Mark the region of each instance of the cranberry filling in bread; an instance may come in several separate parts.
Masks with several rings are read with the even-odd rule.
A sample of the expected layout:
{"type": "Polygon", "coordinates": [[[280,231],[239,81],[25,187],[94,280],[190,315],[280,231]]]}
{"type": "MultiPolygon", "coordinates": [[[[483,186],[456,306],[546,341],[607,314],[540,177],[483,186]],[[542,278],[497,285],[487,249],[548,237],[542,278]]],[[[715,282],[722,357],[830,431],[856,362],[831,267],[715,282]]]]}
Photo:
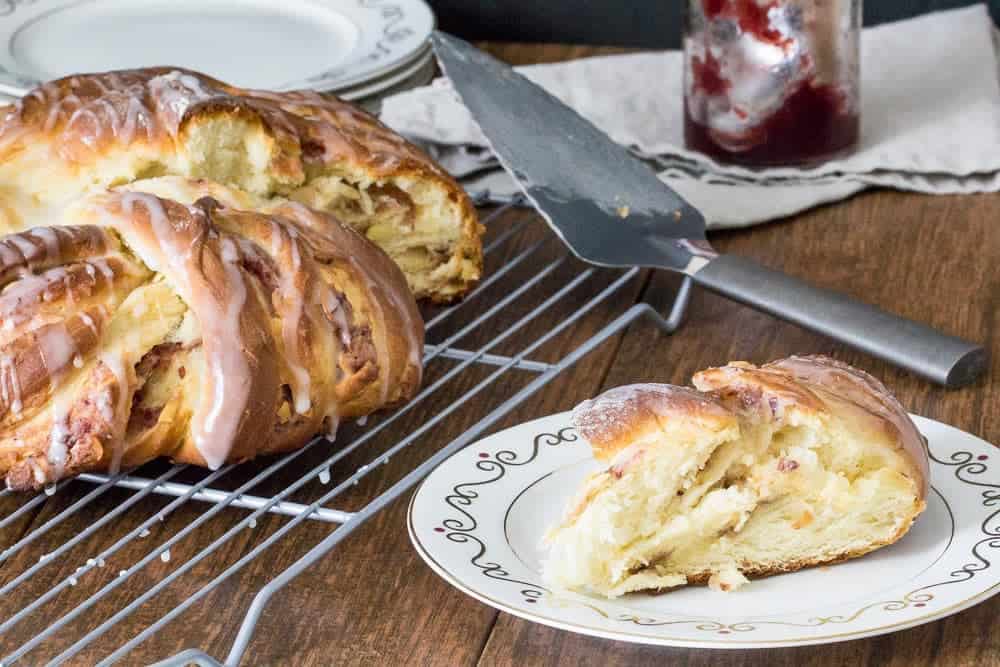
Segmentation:
{"type": "Polygon", "coordinates": [[[695,374],[695,389],[653,384],[619,387],[580,405],[574,412],[574,425],[607,468],[587,480],[559,524],[549,532],[544,577],[553,588],[584,590],[614,598],[631,591],[663,589],[702,582],[729,591],[748,581],[745,577],[769,575],[857,557],[901,539],[924,508],[928,482],[928,464],[924,440],[898,402],[878,380],[847,365],[822,357],[794,357],[757,367],[740,361],[695,374]]]}

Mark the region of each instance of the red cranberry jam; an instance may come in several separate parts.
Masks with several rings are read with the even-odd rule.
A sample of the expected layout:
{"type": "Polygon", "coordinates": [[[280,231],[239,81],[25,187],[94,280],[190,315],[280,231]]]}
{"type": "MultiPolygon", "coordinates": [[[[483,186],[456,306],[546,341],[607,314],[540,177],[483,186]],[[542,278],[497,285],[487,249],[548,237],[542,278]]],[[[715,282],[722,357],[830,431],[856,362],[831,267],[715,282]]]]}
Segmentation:
{"type": "Polygon", "coordinates": [[[861,0],[689,0],[687,31],[685,37],[685,145],[719,161],[752,166],[803,165],[815,164],[847,152],[859,139],[858,60],[861,0]]]}

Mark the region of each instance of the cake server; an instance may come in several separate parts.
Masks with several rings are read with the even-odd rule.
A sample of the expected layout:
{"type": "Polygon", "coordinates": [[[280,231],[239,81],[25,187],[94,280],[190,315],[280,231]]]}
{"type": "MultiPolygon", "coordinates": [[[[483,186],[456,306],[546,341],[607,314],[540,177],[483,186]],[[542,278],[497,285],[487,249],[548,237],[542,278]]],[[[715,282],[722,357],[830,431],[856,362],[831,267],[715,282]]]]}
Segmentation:
{"type": "Polygon", "coordinates": [[[658,179],[652,170],[563,103],[507,66],[462,40],[437,31],[431,37],[440,65],[482,130],[498,158],[550,226],[578,258],[593,264],[611,267],[643,266],[680,272],[690,277],[695,283],[727,297],[828,336],[943,385],[955,388],[973,381],[986,368],[988,355],[981,346],[937,331],[925,325],[889,313],[836,292],[821,289],[742,257],[716,253],[706,240],[704,216],[658,179]]]}

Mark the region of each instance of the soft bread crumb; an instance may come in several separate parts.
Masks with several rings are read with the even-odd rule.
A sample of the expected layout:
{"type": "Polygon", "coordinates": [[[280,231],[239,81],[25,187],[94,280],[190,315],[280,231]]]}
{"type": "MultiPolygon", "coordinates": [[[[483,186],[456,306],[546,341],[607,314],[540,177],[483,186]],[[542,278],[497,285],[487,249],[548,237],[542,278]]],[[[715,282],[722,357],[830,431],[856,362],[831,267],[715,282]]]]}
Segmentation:
{"type": "MultiPolygon", "coordinates": [[[[704,393],[666,385],[636,385],[614,389],[574,410],[574,425],[606,468],[590,478],[558,524],[549,533],[542,577],[555,590],[583,590],[612,598],[639,590],[660,590],[689,583],[707,583],[718,590],[734,590],[752,576],[775,574],[856,557],[900,539],[924,507],[919,452],[904,451],[906,414],[887,399],[884,388],[861,387],[862,395],[844,394],[842,374],[826,385],[798,381],[788,375],[735,362],[710,378],[700,373],[704,393]],[[883,411],[868,409],[877,397],[883,411]]],[[[826,368],[828,362],[807,359],[796,362],[826,368]]]]}
{"type": "Polygon", "coordinates": [[[735,566],[730,564],[717,572],[713,573],[709,579],[708,584],[711,589],[720,592],[731,592],[740,588],[750,582],[735,566]]]}

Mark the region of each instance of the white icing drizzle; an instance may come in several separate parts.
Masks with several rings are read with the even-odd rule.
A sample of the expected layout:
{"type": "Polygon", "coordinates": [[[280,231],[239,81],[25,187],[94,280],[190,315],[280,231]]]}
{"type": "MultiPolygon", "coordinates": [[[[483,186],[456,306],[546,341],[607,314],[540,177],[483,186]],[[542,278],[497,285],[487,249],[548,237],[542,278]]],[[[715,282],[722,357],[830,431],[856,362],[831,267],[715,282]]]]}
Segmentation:
{"type": "MultiPolygon", "coordinates": [[[[46,477],[44,469],[33,459],[30,459],[33,477],[37,485],[46,483],[46,477]]],[[[39,559],[41,561],[45,559],[50,555],[46,554],[42,554],[39,559]]]]}
{"type": "Polygon", "coordinates": [[[130,96],[127,103],[125,122],[120,127],[116,125],[114,129],[116,136],[124,143],[129,144],[134,140],[137,128],[140,124],[144,127],[147,139],[151,139],[153,135],[153,123],[148,109],[146,108],[141,99],[135,96],[130,96]]]}
{"type": "Polygon", "coordinates": [[[18,251],[11,247],[8,240],[6,241],[0,242],[0,263],[2,263],[4,267],[9,267],[21,265],[23,261],[23,259],[18,251]]]}
{"type": "Polygon", "coordinates": [[[103,129],[104,125],[98,115],[86,105],[75,110],[70,116],[67,122],[65,131],[69,130],[81,119],[85,118],[90,120],[93,128],[93,135],[87,134],[81,136],[81,140],[88,145],[94,145],[103,133],[103,129]]]}
{"type": "Polygon", "coordinates": [[[14,358],[9,355],[5,354],[0,357],[0,397],[15,416],[19,416],[23,408],[20,383],[14,358]]]}
{"type": "Polygon", "coordinates": [[[303,317],[305,295],[297,288],[296,279],[301,270],[302,263],[300,246],[295,229],[285,227],[272,219],[271,223],[271,255],[280,256],[286,245],[285,238],[287,233],[292,263],[292,272],[279,270],[279,287],[282,341],[285,352],[284,356],[292,377],[292,393],[294,409],[298,414],[305,414],[311,409],[311,376],[303,361],[299,337],[299,332],[303,317]]]}
{"type": "Polygon", "coordinates": [[[220,239],[220,255],[231,293],[229,299],[223,304],[213,303],[217,316],[201,320],[203,339],[219,342],[214,354],[205,354],[211,370],[211,400],[204,417],[193,430],[195,443],[210,468],[216,469],[224,463],[229,454],[238,429],[243,409],[248,399],[250,380],[250,369],[240,343],[242,339],[240,316],[247,298],[247,291],[239,264],[241,259],[237,245],[229,236],[220,239]]]}
{"type": "MultiPolygon", "coordinates": [[[[27,94],[24,99],[37,99],[43,104],[48,101],[48,91],[55,91],[56,95],[58,92],[58,88],[53,82],[49,81],[34,89],[27,94]]],[[[19,103],[23,101],[19,99],[19,103]]]]}
{"type": "Polygon", "coordinates": [[[37,246],[23,234],[16,234],[8,237],[7,242],[11,244],[22,256],[24,260],[29,262],[38,259],[39,247],[37,246]]]}
{"type": "Polygon", "coordinates": [[[331,401],[326,415],[327,423],[327,439],[332,442],[336,440],[338,429],[339,429],[340,419],[338,407],[335,401],[331,401]]]}
{"type": "MultiPolygon", "coordinates": [[[[350,345],[351,339],[350,327],[340,301],[335,292],[323,279],[311,275],[311,287],[308,296],[299,295],[303,306],[303,312],[296,312],[290,316],[293,321],[304,316],[308,318],[317,332],[329,332],[328,319],[336,319],[338,335],[328,339],[335,346],[331,358],[339,360],[344,348],[350,345]]],[[[328,440],[335,440],[340,421],[339,408],[336,398],[336,387],[345,373],[337,362],[334,377],[328,385],[329,391],[323,405],[322,417],[326,425],[328,440]]],[[[302,243],[294,221],[286,218],[280,225],[272,221],[271,232],[271,249],[273,254],[280,254],[284,231],[293,239],[295,244],[302,243]]],[[[301,265],[301,258],[293,255],[293,266],[297,271],[301,265]]]]}
{"type": "Polygon", "coordinates": [[[69,426],[70,392],[59,392],[58,388],[62,381],[66,368],[78,354],[77,346],[63,323],[58,323],[43,328],[35,332],[38,348],[49,378],[52,396],[50,409],[51,421],[47,458],[53,468],[55,478],[61,477],[68,459],[70,430],[69,426]]]}
{"type": "Polygon", "coordinates": [[[68,419],[69,405],[67,397],[58,393],[53,396],[51,411],[51,421],[49,444],[47,451],[47,459],[53,467],[55,479],[61,477],[64,472],[69,453],[69,448],[68,444],[70,432],[68,419]]]}
{"type": "MultiPolygon", "coordinates": [[[[58,123],[62,113],[64,105],[74,109],[80,107],[82,103],[79,97],[73,94],[69,94],[52,104],[44,125],[43,130],[47,133],[52,131],[58,123]]],[[[53,98],[58,97],[58,88],[51,82],[33,92],[31,96],[36,92],[44,91],[45,86],[51,86],[54,91],[53,98]]],[[[47,102],[47,99],[43,94],[40,101],[44,106],[47,102]]]]}
{"type": "MultiPolygon", "coordinates": [[[[182,297],[195,314],[201,327],[206,362],[209,367],[208,385],[191,419],[192,439],[209,468],[218,469],[228,458],[248,401],[252,378],[241,331],[241,315],[247,296],[237,244],[229,237],[220,239],[221,258],[230,297],[223,302],[217,300],[200,267],[206,258],[203,252],[205,235],[190,244],[183,242],[159,199],[146,193],[126,192],[119,195],[124,216],[131,219],[138,204],[147,210],[156,246],[147,246],[143,255],[146,263],[156,270],[166,269],[182,297]]],[[[189,206],[188,212],[206,222],[207,234],[211,234],[210,224],[202,210],[189,206]]],[[[134,243],[145,245],[146,241],[136,236],[134,243]]]]}
{"type": "MultiPolygon", "coordinates": [[[[51,399],[50,413],[51,421],[47,458],[53,468],[55,478],[62,477],[69,455],[69,441],[71,434],[69,415],[72,403],[73,392],[61,392],[57,391],[70,367],[79,368],[83,367],[83,359],[76,343],[65,323],[60,322],[37,329],[34,333],[37,346],[50,383],[51,399]]],[[[9,381],[4,377],[2,360],[0,360],[0,382],[6,395],[8,385],[16,391],[13,395],[18,408],[11,407],[17,415],[20,411],[20,390],[13,367],[10,372],[9,381]]],[[[96,323],[89,313],[76,314],[98,337],[99,331],[96,323]]]]}
{"type": "MultiPolygon", "coordinates": [[[[365,282],[367,289],[373,296],[370,302],[378,312],[373,316],[383,322],[389,322],[378,295],[388,293],[382,289],[371,268],[361,263],[350,252],[345,252],[342,257],[353,266],[360,278],[365,282]]],[[[387,326],[376,327],[380,335],[378,344],[380,365],[382,372],[379,377],[381,385],[380,391],[382,404],[386,401],[390,388],[390,380],[392,376],[392,356],[389,350],[387,326]]],[[[315,219],[319,214],[298,202],[289,201],[284,204],[299,216],[309,220],[315,219]]],[[[404,305],[393,296],[389,295],[403,317],[409,317],[404,305]]],[[[411,346],[416,346],[417,342],[414,337],[410,328],[404,326],[405,334],[410,340],[411,346]]],[[[414,355],[419,362],[419,352],[411,351],[411,359],[414,355]]],[[[346,228],[345,233],[355,233],[346,228]]],[[[339,224],[334,221],[328,224],[339,224]]]]}
{"type": "Polygon", "coordinates": [[[4,322],[5,326],[13,327],[31,318],[34,313],[30,305],[51,300],[53,296],[50,290],[51,286],[65,280],[68,271],[63,267],[58,267],[48,271],[41,275],[28,274],[10,286],[0,294],[0,317],[4,322]]]}
{"type": "Polygon", "coordinates": [[[95,322],[91,316],[86,312],[80,312],[78,315],[83,322],[94,334],[95,338],[99,338],[99,332],[95,322]]]}
{"type": "Polygon", "coordinates": [[[283,227],[272,219],[270,226],[271,230],[271,235],[270,242],[272,255],[276,256],[280,254],[284,241],[283,227]]]}
{"type": "Polygon", "coordinates": [[[0,124],[0,151],[22,140],[38,122],[45,133],[51,133],[62,124],[62,141],[53,141],[53,150],[63,159],[73,163],[79,159],[80,147],[92,151],[97,150],[102,142],[112,138],[123,144],[130,144],[143,135],[151,141],[159,130],[175,135],[184,113],[196,102],[226,94],[211,89],[196,76],[176,70],[147,80],[143,74],[122,75],[110,73],[43,84],[15,103],[0,124]],[[40,107],[44,117],[41,121],[25,121],[24,115],[26,103],[40,107]]]}
{"type": "Polygon", "coordinates": [[[117,385],[117,400],[112,408],[110,394],[103,399],[98,406],[104,419],[111,425],[113,451],[109,468],[112,475],[119,472],[124,451],[124,437],[128,414],[128,402],[130,398],[128,370],[133,366],[127,362],[123,353],[119,352],[114,354],[109,353],[100,356],[99,361],[114,375],[117,385]],[[110,419],[107,412],[107,408],[111,409],[110,419]]]}
{"type": "Polygon", "coordinates": [[[333,288],[327,285],[324,290],[322,306],[323,304],[324,311],[338,329],[340,336],[340,342],[345,348],[349,348],[352,340],[349,323],[343,305],[342,300],[333,288]]]}
{"type": "MultiPolygon", "coordinates": [[[[61,282],[65,291],[70,284],[69,277],[69,271],[66,267],[60,266],[47,271],[40,277],[47,282],[49,286],[44,289],[42,296],[43,301],[52,301],[56,296],[49,288],[61,282]]],[[[71,301],[72,303],[72,295],[68,294],[71,301]]]]}
{"type": "Polygon", "coordinates": [[[78,352],[76,344],[64,323],[55,323],[36,330],[35,337],[42,360],[48,374],[55,386],[63,371],[71,364],[73,358],[78,352]]]}
{"type": "Polygon", "coordinates": [[[95,266],[109,282],[114,280],[115,274],[113,269],[105,258],[97,258],[90,261],[86,264],[95,266]]]}
{"type": "MultiPolygon", "coordinates": [[[[94,106],[102,108],[111,124],[112,130],[114,133],[122,124],[121,118],[117,110],[112,102],[105,98],[97,98],[92,103],[94,106]]],[[[72,118],[71,116],[69,123],[72,124],[72,118]]]]}
{"type": "Polygon", "coordinates": [[[35,227],[29,230],[29,233],[42,241],[45,249],[45,260],[52,260],[60,256],[60,238],[56,227],[35,227]]]}
{"type": "Polygon", "coordinates": [[[61,278],[60,283],[62,281],[64,293],[69,301],[70,305],[75,304],[77,297],[72,288],[72,280],[69,271],[63,270],[61,274],[61,278]]]}
{"type": "Polygon", "coordinates": [[[174,70],[168,73],[151,78],[147,85],[149,90],[163,111],[167,112],[168,118],[168,130],[175,135],[180,121],[189,107],[195,104],[219,95],[208,88],[195,76],[174,70]]]}

